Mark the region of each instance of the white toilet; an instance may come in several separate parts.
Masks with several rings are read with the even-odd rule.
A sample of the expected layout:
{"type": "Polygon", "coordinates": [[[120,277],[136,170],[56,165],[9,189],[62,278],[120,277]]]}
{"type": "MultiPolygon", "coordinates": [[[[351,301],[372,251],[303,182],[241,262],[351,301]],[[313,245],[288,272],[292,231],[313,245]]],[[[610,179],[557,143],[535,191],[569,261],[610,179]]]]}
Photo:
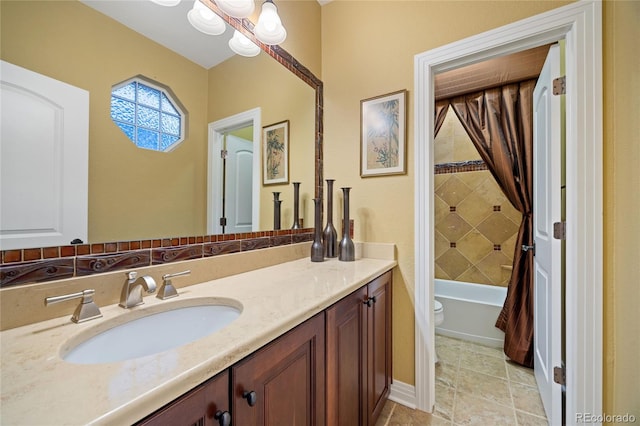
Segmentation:
{"type": "MultiPolygon", "coordinates": [[[[442,303],[437,300],[434,299],[434,315],[435,325],[436,327],[442,324],[444,320],[444,309],[442,303]]],[[[436,364],[439,360],[438,361],[437,350],[435,353],[435,362],[436,364]]]]}

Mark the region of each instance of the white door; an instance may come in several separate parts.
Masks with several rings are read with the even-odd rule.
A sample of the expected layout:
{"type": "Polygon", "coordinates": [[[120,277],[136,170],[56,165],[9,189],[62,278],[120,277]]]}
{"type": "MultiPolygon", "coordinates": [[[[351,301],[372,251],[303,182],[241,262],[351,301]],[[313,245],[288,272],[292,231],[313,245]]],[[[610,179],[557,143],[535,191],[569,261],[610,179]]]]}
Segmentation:
{"type": "Polygon", "coordinates": [[[535,245],[534,268],[534,367],[536,379],[549,424],[553,425],[562,424],[562,392],[561,385],[554,382],[554,367],[560,367],[562,362],[561,345],[562,334],[561,301],[561,241],[554,238],[553,231],[554,222],[561,222],[561,119],[560,96],[553,94],[553,79],[560,76],[560,50],[558,45],[553,45],[550,50],[538,80],[534,93],[534,194],[533,219],[535,245]]]}
{"type": "Polygon", "coordinates": [[[228,134],[226,142],[227,156],[226,160],[225,193],[225,215],[227,219],[227,225],[225,229],[225,233],[239,233],[252,231],[252,199],[253,163],[253,143],[249,141],[228,134]]]}
{"type": "Polygon", "coordinates": [[[76,238],[87,242],[88,154],[89,92],[6,62],[2,61],[0,75],[1,122],[0,127],[0,246],[2,250],[34,247],[67,245],[76,238]]]}

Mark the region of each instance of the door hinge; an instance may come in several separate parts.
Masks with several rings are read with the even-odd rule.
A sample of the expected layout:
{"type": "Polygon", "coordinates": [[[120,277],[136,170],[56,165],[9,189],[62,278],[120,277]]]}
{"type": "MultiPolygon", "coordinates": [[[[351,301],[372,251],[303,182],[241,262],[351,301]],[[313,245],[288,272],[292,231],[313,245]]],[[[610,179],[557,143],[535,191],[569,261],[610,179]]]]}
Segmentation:
{"type": "Polygon", "coordinates": [[[535,241],[533,245],[524,245],[524,243],[521,247],[522,251],[525,252],[532,251],[535,257],[535,241]]]}
{"type": "Polygon", "coordinates": [[[226,217],[221,217],[219,221],[220,226],[225,226],[227,225],[227,221],[226,217]]]}
{"type": "Polygon", "coordinates": [[[563,367],[554,367],[553,372],[553,378],[554,382],[564,386],[565,384],[566,386],[566,379],[565,368],[563,367]]]}
{"type": "Polygon", "coordinates": [[[557,78],[553,80],[553,94],[556,95],[561,95],[566,94],[566,76],[562,76],[557,78]]]}
{"type": "Polygon", "coordinates": [[[566,240],[566,222],[562,221],[563,222],[555,222],[553,226],[553,235],[555,239],[560,240],[566,240]]]}
{"type": "Polygon", "coordinates": [[[222,159],[226,159],[228,154],[228,151],[226,150],[221,150],[220,155],[222,159]]]}

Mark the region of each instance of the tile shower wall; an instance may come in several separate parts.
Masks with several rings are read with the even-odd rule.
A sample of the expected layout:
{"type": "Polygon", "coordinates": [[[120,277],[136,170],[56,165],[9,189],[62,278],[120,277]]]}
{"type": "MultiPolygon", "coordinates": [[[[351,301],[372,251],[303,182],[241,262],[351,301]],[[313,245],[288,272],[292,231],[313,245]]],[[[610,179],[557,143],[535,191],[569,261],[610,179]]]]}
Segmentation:
{"type": "Polygon", "coordinates": [[[506,286],[510,278],[515,244],[522,216],[511,204],[504,195],[492,175],[486,168],[472,142],[453,111],[450,109],[443,125],[435,140],[435,216],[435,278],[493,285],[506,286]]]}

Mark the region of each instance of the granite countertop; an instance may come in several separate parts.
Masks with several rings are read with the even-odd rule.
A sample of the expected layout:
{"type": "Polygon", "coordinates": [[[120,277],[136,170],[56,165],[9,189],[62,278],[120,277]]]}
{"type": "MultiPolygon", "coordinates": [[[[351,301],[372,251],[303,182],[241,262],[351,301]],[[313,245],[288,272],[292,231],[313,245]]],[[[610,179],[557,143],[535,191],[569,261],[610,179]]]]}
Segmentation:
{"type": "Polygon", "coordinates": [[[146,296],[144,305],[126,311],[116,305],[101,307],[103,318],[76,325],[66,316],[0,332],[1,352],[1,390],[0,423],[10,425],[130,424],[144,417],[223,370],[395,266],[396,260],[364,258],[351,262],[341,262],[335,259],[314,263],[307,258],[284,263],[179,289],[179,297],[163,301],[152,295],[146,296]],[[127,361],[92,365],[70,364],[59,358],[66,342],[79,340],[84,335],[107,321],[124,322],[135,316],[143,316],[141,311],[159,309],[170,303],[185,304],[196,298],[232,299],[242,306],[242,314],[225,328],[189,344],[160,353],[127,361]]]}

